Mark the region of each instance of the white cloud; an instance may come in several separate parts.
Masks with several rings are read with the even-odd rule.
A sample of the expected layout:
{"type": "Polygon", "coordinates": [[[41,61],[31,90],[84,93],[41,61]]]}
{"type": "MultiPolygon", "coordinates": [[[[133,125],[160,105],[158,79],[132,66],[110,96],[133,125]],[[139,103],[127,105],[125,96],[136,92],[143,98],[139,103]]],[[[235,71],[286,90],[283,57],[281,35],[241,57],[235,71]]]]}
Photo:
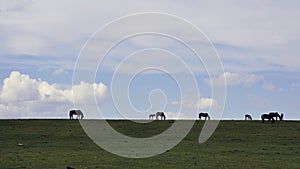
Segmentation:
{"type": "MultiPolygon", "coordinates": [[[[192,108],[192,110],[198,110],[199,108],[199,111],[206,111],[212,107],[216,107],[218,106],[217,101],[211,98],[200,98],[198,101],[192,100],[191,99],[187,100],[183,100],[183,104],[187,106],[188,108],[192,108]]],[[[198,113],[200,112],[193,112],[195,113],[189,112],[184,112],[186,113],[180,112],[166,112],[166,118],[169,119],[194,119],[198,117],[198,113]]],[[[177,101],[172,101],[171,104],[173,105],[177,105],[180,103],[177,101]]]]}
{"type": "Polygon", "coordinates": [[[67,74],[67,71],[63,68],[62,67],[57,69],[51,74],[56,75],[67,74]]]}
{"type": "MultiPolygon", "coordinates": [[[[6,0],[2,0],[0,6],[1,16],[0,14],[1,42],[0,51],[4,53],[15,54],[26,53],[38,55],[56,55],[75,56],[86,39],[90,35],[100,27],[114,19],[129,14],[138,12],[153,11],[169,13],[188,19],[202,30],[209,37],[215,42],[226,45],[247,50],[232,57],[232,51],[221,57],[228,58],[233,57],[239,61],[243,61],[244,55],[251,51],[251,54],[247,58],[254,58],[260,62],[259,68],[269,70],[274,68],[272,65],[276,64],[299,70],[299,64],[296,62],[298,54],[300,34],[299,35],[300,25],[298,19],[300,11],[298,10],[299,2],[297,1],[282,2],[264,1],[239,2],[235,1],[217,2],[213,1],[201,2],[166,1],[162,2],[144,1],[125,1],[127,2],[113,1],[105,2],[99,1],[87,2],[75,0],[73,1],[60,1],[59,7],[55,1],[6,0]]],[[[250,69],[255,72],[258,66],[254,63],[247,67],[239,67],[239,69],[250,69]]],[[[141,44],[146,42],[137,41],[136,43],[141,44]]],[[[190,39],[194,40],[192,35],[190,39]]]]}
{"type": "Polygon", "coordinates": [[[172,103],[170,104],[174,105],[178,105],[179,103],[179,102],[175,100],[170,102],[172,103]]]}
{"type": "MultiPolygon", "coordinates": [[[[30,75],[22,74],[16,71],[12,71],[10,76],[5,79],[3,85],[1,89],[0,98],[0,118],[11,117],[27,117],[31,118],[36,117],[63,117],[67,116],[66,113],[69,109],[73,108],[72,104],[73,100],[72,90],[71,86],[67,87],[62,87],[56,84],[50,84],[47,82],[40,79],[33,79],[28,76],[30,75]]],[[[76,101],[84,104],[90,102],[92,98],[93,100],[95,95],[98,101],[102,101],[106,98],[107,92],[107,87],[102,83],[98,83],[91,84],[84,82],[80,82],[80,84],[74,85],[73,88],[80,93],[80,97],[78,97],[76,101]]]]}
{"type": "Polygon", "coordinates": [[[269,82],[264,82],[262,85],[262,87],[266,90],[274,90],[276,87],[272,82],[268,81],[269,82]]]}
{"type": "Polygon", "coordinates": [[[13,37],[8,40],[5,44],[5,45],[9,51],[14,51],[15,54],[21,54],[34,55],[43,54],[43,51],[48,48],[49,44],[46,43],[48,43],[46,40],[39,37],[29,36],[19,36],[17,37],[13,37]]]}
{"type": "Polygon", "coordinates": [[[283,91],[285,90],[282,88],[277,87],[274,83],[273,85],[273,82],[269,81],[265,81],[262,85],[263,89],[270,91],[284,92],[283,91]]]}
{"type": "Polygon", "coordinates": [[[193,107],[198,108],[201,110],[209,109],[209,108],[213,106],[217,106],[217,104],[216,100],[215,100],[211,98],[201,98],[197,101],[190,101],[187,103],[186,103],[189,107],[193,107]]]}
{"type": "Polygon", "coordinates": [[[97,83],[92,84],[81,81],[79,85],[74,85],[73,87],[73,91],[77,92],[75,93],[74,94],[74,98],[76,102],[76,103],[80,103],[87,104],[93,102],[95,97],[99,102],[99,100],[103,100],[107,95],[107,88],[103,83],[95,84],[97,83]]]}
{"type": "Polygon", "coordinates": [[[199,109],[207,109],[212,106],[215,106],[216,105],[216,101],[214,99],[208,98],[202,98],[197,102],[197,107],[198,105],[199,109]]]}
{"type": "Polygon", "coordinates": [[[1,0],[0,3],[0,12],[5,12],[20,11],[24,10],[26,7],[27,6],[31,4],[32,2],[32,0],[1,0]]]}
{"type": "Polygon", "coordinates": [[[165,112],[166,118],[167,119],[181,119],[185,118],[183,113],[179,112],[165,112]]]}
{"type": "Polygon", "coordinates": [[[292,88],[300,88],[300,83],[292,83],[292,88]]]}
{"type": "Polygon", "coordinates": [[[211,82],[217,85],[219,84],[223,84],[224,79],[226,80],[226,84],[229,86],[243,85],[245,87],[250,87],[252,86],[259,81],[263,79],[263,76],[259,75],[251,74],[242,74],[227,72],[224,73],[218,77],[214,77],[210,79],[205,79],[205,81],[208,85],[211,82]]]}
{"type": "Polygon", "coordinates": [[[25,101],[34,100],[38,99],[39,95],[38,88],[39,81],[35,79],[29,79],[31,78],[27,75],[21,74],[19,72],[13,71],[15,72],[11,72],[10,77],[5,79],[4,82],[1,93],[0,97],[2,102],[10,103],[11,102],[25,101]]]}

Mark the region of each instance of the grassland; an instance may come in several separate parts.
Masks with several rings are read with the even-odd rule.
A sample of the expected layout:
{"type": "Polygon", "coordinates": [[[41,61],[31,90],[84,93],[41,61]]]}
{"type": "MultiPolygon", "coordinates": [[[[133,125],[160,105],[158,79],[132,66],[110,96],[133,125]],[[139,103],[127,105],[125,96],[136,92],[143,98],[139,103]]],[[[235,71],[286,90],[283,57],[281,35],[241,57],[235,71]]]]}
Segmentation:
{"type": "MultiPolygon", "coordinates": [[[[96,145],[83,131],[78,121],[74,120],[0,120],[0,168],[65,168],[69,166],[76,168],[141,168],[145,169],[150,168],[281,168],[300,168],[300,121],[284,121],[273,124],[262,124],[258,121],[221,121],[216,131],[208,141],[202,144],[197,142],[203,122],[197,122],[184,140],[174,148],[160,155],[154,157],[142,159],[133,159],[120,157],[105,151],[96,145]],[[24,146],[18,146],[18,142],[24,144],[24,146]]],[[[136,124],[129,121],[110,121],[111,125],[120,132],[137,137],[148,137],[159,133],[173,124],[166,121],[155,121],[151,123],[143,124],[136,124]]]]}

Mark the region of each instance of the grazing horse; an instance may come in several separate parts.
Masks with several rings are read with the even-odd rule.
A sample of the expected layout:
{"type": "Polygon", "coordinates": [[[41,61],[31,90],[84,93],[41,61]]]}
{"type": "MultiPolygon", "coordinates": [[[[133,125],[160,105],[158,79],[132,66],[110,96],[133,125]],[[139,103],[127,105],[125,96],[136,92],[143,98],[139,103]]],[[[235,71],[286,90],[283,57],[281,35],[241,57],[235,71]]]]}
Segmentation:
{"type": "Polygon", "coordinates": [[[149,117],[149,119],[154,119],[156,115],[154,114],[150,114],[149,117]]]}
{"type": "Polygon", "coordinates": [[[276,122],[278,117],[281,122],[283,119],[283,114],[282,112],[280,116],[278,112],[271,112],[268,114],[274,118],[275,116],[276,120],[276,122]]]}
{"type": "Polygon", "coordinates": [[[264,123],[266,118],[267,120],[268,118],[268,122],[274,123],[274,119],[272,115],[268,114],[263,114],[261,115],[262,123],[264,123]]]}
{"type": "Polygon", "coordinates": [[[82,112],[80,111],[82,110],[71,110],[70,109],[69,114],[70,119],[74,119],[73,115],[76,115],[77,116],[76,119],[83,119],[84,116],[82,112]]]}
{"type": "Polygon", "coordinates": [[[161,119],[162,120],[166,120],[166,116],[165,116],[164,112],[157,112],[156,115],[156,120],[158,120],[160,115],[161,119]]]}
{"type": "Polygon", "coordinates": [[[208,113],[201,113],[203,112],[199,113],[199,119],[201,120],[202,117],[205,117],[205,121],[208,117],[208,120],[210,120],[210,115],[209,117],[208,113]]]}
{"type": "Polygon", "coordinates": [[[245,120],[250,119],[248,120],[252,120],[252,119],[251,115],[247,114],[245,114],[245,120]]]}

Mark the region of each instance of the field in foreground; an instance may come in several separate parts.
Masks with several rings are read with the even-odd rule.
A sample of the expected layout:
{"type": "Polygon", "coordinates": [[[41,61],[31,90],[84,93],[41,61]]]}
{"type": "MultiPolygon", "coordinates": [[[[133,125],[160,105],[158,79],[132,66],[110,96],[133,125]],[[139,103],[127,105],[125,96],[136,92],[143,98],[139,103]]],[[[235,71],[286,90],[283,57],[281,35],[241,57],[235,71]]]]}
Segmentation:
{"type": "MultiPolygon", "coordinates": [[[[208,141],[202,144],[197,143],[199,134],[204,122],[196,122],[191,131],[183,141],[175,147],[167,152],[157,156],[143,159],[133,159],[120,157],[105,151],[96,145],[83,131],[78,121],[74,120],[0,120],[0,168],[65,168],[69,166],[76,168],[174,168],[300,168],[300,121],[284,121],[273,124],[262,124],[258,121],[221,121],[216,131],[208,141]],[[24,146],[18,146],[18,142],[24,144],[24,146]]],[[[111,125],[120,132],[137,137],[147,137],[157,134],[166,129],[173,124],[166,121],[156,121],[144,124],[136,124],[129,121],[110,121],[111,125]]]]}

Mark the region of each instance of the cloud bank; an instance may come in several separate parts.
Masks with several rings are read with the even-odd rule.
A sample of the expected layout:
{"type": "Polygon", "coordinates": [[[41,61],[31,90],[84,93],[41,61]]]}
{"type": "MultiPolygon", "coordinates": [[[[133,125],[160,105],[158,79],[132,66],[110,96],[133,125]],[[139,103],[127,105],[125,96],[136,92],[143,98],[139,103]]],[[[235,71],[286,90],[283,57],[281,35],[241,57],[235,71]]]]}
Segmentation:
{"type": "MultiPolygon", "coordinates": [[[[50,84],[47,82],[40,79],[32,79],[29,75],[21,73],[17,71],[13,71],[3,82],[0,95],[0,118],[4,118],[8,117],[13,118],[15,117],[20,118],[34,118],[43,117],[47,118],[56,117],[68,117],[67,113],[69,109],[73,108],[73,103],[72,86],[64,86],[56,84],[50,84]]],[[[79,98],[78,102],[84,103],[84,104],[89,102],[96,97],[97,101],[102,101],[106,98],[107,94],[107,87],[102,83],[98,83],[91,84],[81,81],[80,84],[74,85],[73,88],[80,92],[81,97],[79,98]]]]}

